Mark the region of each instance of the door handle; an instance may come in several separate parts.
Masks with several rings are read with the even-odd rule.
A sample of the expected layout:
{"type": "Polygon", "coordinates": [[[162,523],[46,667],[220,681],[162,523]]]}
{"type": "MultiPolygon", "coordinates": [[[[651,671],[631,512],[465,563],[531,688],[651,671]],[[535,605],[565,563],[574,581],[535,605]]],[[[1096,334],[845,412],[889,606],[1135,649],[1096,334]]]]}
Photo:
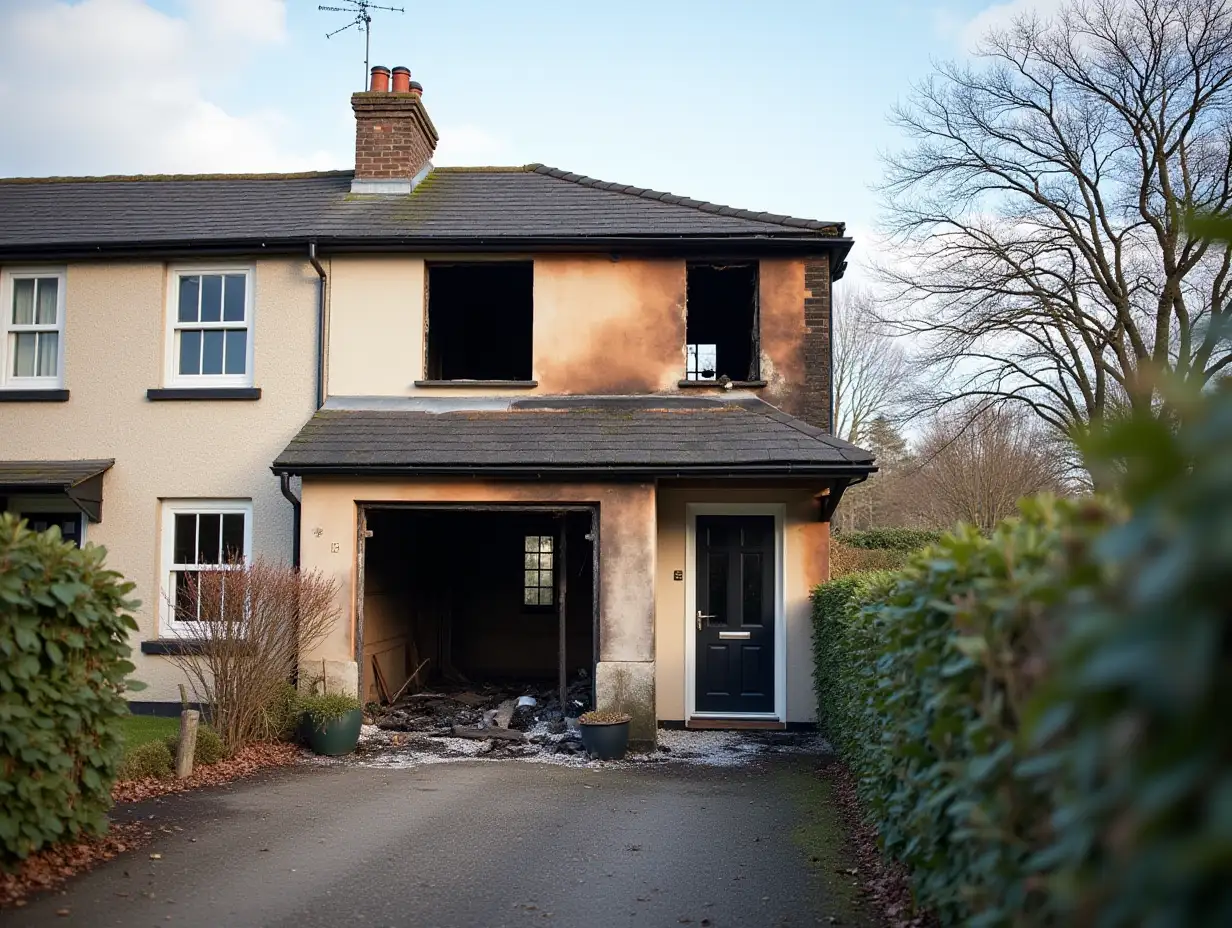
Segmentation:
{"type": "Polygon", "coordinates": [[[712,614],[703,614],[699,609],[696,613],[697,630],[700,631],[703,627],[703,620],[709,620],[715,618],[716,616],[712,614]]]}

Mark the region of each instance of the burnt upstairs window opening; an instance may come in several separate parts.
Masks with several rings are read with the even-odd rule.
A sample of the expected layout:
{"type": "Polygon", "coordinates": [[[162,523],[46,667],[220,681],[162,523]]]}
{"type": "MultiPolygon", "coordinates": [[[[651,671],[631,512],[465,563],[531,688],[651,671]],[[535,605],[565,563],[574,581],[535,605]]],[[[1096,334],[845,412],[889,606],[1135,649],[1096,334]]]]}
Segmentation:
{"type": "Polygon", "coordinates": [[[735,382],[759,380],[758,317],[757,298],[757,264],[690,264],[687,268],[686,379],[693,381],[730,380],[735,382]]]}
{"type": "Polygon", "coordinates": [[[428,380],[529,381],[532,375],[533,267],[532,262],[487,262],[428,265],[427,376],[428,380]]]}

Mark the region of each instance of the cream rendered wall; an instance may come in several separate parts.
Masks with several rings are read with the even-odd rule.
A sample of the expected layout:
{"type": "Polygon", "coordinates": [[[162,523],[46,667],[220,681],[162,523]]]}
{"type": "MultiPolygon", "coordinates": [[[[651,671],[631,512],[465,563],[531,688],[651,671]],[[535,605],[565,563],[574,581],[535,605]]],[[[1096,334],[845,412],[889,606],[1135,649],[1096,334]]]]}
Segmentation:
{"type": "Polygon", "coordinates": [[[423,378],[425,265],[423,259],[405,256],[335,257],[327,262],[329,301],[327,372],[328,394],[336,396],[405,396],[415,391],[414,381],[423,378]]]}
{"type": "Polygon", "coordinates": [[[160,500],[166,498],[251,498],[253,503],[253,553],[290,559],[291,509],[269,467],[278,453],[314,411],[316,275],[308,263],[286,259],[255,261],[254,322],[254,385],[263,389],[259,401],[148,401],[145,390],[163,386],[167,269],[163,263],[75,263],[67,265],[64,384],[71,394],[66,403],[0,403],[0,458],[11,460],[115,458],[116,464],[104,477],[103,521],[86,526],[87,540],[108,547],[108,565],[137,584],[133,595],[143,602],[136,615],[140,628],[133,643],[136,677],[150,686],[133,698],[153,701],[176,700],[181,675],[166,657],[141,655],[137,642],[158,637],[160,500]]]}
{"type": "Polygon", "coordinates": [[[816,703],[813,690],[812,637],[810,590],[828,578],[829,523],[818,522],[817,489],[745,489],[660,487],[658,491],[658,554],[656,568],[655,633],[656,708],[660,720],[685,720],[686,636],[694,632],[694,624],[685,613],[685,582],[673,580],[673,571],[686,569],[686,503],[781,503],[786,505],[784,557],[787,642],[787,722],[816,722],[816,703]]]}
{"type": "MultiPolygon", "coordinates": [[[[548,256],[534,256],[534,325],[532,375],[539,385],[534,388],[501,388],[500,396],[527,394],[632,394],[674,391],[685,366],[685,261],[677,260],[612,259],[608,256],[548,256]]],[[[328,391],[331,396],[430,396],[475,395],[473,386],[416,388],[414,381],[424,379],[425,263],[421,257],[405,256],[373,257],[335,256],[330,261],[328,391]]],[[[472,256],[434,256],[433,261],[477,260],[472,256]]]]}

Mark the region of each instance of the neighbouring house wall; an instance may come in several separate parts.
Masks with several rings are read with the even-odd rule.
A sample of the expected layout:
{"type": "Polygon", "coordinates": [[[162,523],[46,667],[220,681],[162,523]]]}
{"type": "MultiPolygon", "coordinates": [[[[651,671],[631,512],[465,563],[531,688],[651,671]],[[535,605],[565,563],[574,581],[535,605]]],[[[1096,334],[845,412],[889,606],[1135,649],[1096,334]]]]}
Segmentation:
{"type": "MultiPolygon", "coordinates": [[[[686,300],[686,262],[607,256],[534,256],[534,326],[532,374],[538,386],[500,390],[502,396],[525,394],[633,394],[678,392],[685,365],[686,300]]],[[[328,393],[332,396],[474,396],[473,387],[414,386],[425,377],[425,262],[422,257],[400,256],[335,256],[328,261],[329,285],[328,393]]],[[[809,365],[829,365],[829,313],[828,262],[821,259],[767,259],[760,261],[758,298],[761,323],[761,369],[768,386],[756,392],[768,401],[821,426],[828,422],[830,374],[813,372],[809,365]]],[[[461,260],[468,256],[441,256],[432,260],[461,260]]]]}
{"type": "Polygon", "coordinates": [[[829,546],[829,524],[818,520],[817,489],[767,489],[685,488],[660,485],[658,492],[658,555],[656,567],[655,630],[655,692],[658,718],[666,720],[686,719],[686,636],[694,634],[694,623],[686,613],[686,582],[673,580],[673,571],[682,570],[688,578],[693,572],[686,565],[686,505],[690,503],[777,503],[786,504],[784,558],[785,615],[787,634],[787,722],[815,723],[816,715],[812,669],[812,635],[810,590],[828,578],[829,546]]]}
{"type": "MultiPolygon", "coordinates": [[[[384,502],[459,503],[597,503],[600,511],[600,611],[598,685],[600,707],[620,707],[634,715],[633,738],[644,741],[654,739],[654,669],[655,489],[652,483],[572,484],[431,480],[308,478],[303,487],[302,564],[307,569],[318,569],[338,583],[337,606],[340,615],[332,634],[304,659],[311,668],[325,660],[330,687],[357,692],[360,683],[355,660],[358,504],[384,502]]],[[[461,548],[455,553],[459,561],[473,555],[461,548]]]]}
{"type": "Polygon", "coordinates": [[[305,261],[257,260],[254,287],[254,384],[263,391],[259,401],[148,401],[145,390],[164,386],[165,318],[168,287],[166,264],[149,262],[72,263],[66,267],[64,381],[71,398],[65,403],[0,403],[0,456],[7,460],[89,459],[115,458],[116,464],[105,474],[102,522],[87,524],[86,539],[108,547],[107,565],[135,583],[139,629],[132,641],[135,678],[149,685],[133,698],[143,701],[176,701],[183,676],[166,657],[140,654],[138,642],[159,637],[161,500],[173,498],[250,498],[253,504],[252,553],[290,560],[292,511],[268,465],[313,412],[317,276],[305,261]]]}

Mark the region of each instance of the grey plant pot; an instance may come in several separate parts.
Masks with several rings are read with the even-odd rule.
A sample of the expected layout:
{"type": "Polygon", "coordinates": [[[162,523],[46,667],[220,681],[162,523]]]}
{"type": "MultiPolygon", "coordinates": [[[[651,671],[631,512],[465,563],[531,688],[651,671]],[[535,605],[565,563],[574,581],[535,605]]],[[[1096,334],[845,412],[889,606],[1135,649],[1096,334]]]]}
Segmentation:
{"type": "Polygon", "coordinates": [[[597,755],[600,760],[615,760],[623,758],[627,751],[629,739],[629,721],[606,724],[581,723],[580,728],[583,745],[588,752],[597,755]]]}

